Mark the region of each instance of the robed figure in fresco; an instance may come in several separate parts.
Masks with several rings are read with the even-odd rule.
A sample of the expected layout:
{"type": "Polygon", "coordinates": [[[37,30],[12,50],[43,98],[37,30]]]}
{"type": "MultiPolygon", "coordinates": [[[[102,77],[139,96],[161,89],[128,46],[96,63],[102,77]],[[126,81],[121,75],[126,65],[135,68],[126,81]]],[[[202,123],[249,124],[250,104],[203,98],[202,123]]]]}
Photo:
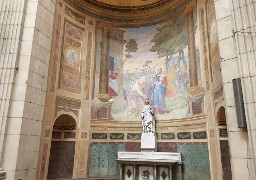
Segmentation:
{"type": "Polygon", "coordinates": [[[127,98],[128,104],[127,108],[125,112],[126,117],[140,117],[140,114],[144,104],[144,100],[147,98],[143,91],[143,88],[146,81],[146,77],[144,76],[140,78],[132,84],[128,92],[127,98]]]}
{"type": "Polygon", "coordinates": [[[153,108],[149,103],[149,99],[146,99],[145,102],[145,106],[144,104],[143,111],[141,117],[142,121],[143,133],[153,133],[155,132],[154,121],[154,112],[153,108]]]}
{"type": "Polygon", "coordinates": [[[167,80],[164,74],[162,73],[163,69],[160,65],[159,67],[156,68],[156,76],[155,74],[152,80],[151,86],[152,92],[152,97],[151,102],[152,102],[155,109],[155,113],[157,114],[161,114],[161,115],[169,113],[168,109],[167,111],[166,109],[166,105],[165,100],[167,84],[167,80]]]}

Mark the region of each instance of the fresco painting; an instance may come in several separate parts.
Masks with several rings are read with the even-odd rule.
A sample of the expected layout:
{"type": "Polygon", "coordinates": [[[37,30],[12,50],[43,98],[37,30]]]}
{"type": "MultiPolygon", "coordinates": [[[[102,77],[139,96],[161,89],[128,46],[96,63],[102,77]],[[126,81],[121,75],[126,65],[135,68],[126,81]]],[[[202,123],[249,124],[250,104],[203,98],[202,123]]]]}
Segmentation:
{"type": "Polygon", "coordinates": [[[66,90],[77,93],[81,92],[80,91],[80,59],[82,40],[82,30],[77,27],[71,23],[67,21],[65,21],[64,38],[63,51],[61,69],[60,88],[66,90]]]}
{"type": "MultiPolygon", "coordinates": [[[[188,45],[186,21],[186,17],[182,16],[172,20],[155,25],[146,27],[121,29],[125,31],[124,37],[126,41],[123,54],[123,62],[122,77],[119,76],[120,69],[116,68],[117,60],[113,57],[109,57],[109,94],[114,101],[112,105],[112,118],[116,120],[140,120],[140,118],[145,99],[149,99],[152,106],[154,106],[155,115],[157,120],[167,120],[171,119],[184,118],[189,116],[189,107],[187,95],[187,90],[189,87],[189,68],[188,45]],[[121,85],[123,90],[121,94],[118,90],[121,85]],[[118,83],[118,79],[122,78],[122,84],[118,83]]],[[[199,50],[197,50],[197,59],[199,64],[199,50]]]]}

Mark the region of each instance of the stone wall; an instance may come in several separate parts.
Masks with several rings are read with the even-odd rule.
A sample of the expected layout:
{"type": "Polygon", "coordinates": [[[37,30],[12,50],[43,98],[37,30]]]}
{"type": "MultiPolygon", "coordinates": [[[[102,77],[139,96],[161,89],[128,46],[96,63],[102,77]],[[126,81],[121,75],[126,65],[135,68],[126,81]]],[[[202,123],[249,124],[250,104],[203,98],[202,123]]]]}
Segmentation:
{"type": "Polygon", "coordinates": [[[255,77],[256,73],[255,66],[255,23],[256,25],[255,16],[255,3],[251,0],[246,1],[240,0],[232,0],[228,1],[224,0],[215,1],[216,15],[218,29],[222,74],[224,86],[224,91],[226,106],[226,112],[228,129],[230,150],[232,173],[232,177],[234,180],[243,179],[255,179],[255,141],[253,140],[255,136],[255,96],[256,98],[255,89],[255,77]],[[247,126],[247,130],[239,128],[238,127],[236,114],[234,90],[233,89],[232,80],[241,77],[247,126]]]}
{"type": "Polygon", "coordinates": [[[6,131],[2,128],[0,132],[5,134],[5,142],[3,152],[3,167],[7,173],[7,179],[35,179],[40,140],[41,130],[43,117],[48,71],[48,66],[50,54],[52,33],[55,7],[55,1],[35,0],[22,0],[20,1],[1,1],[2,6],[7,8],[0,14],[5,18],[5,22],[1,28],[6,28],[4,37],[11,38],[7,40],[8,46],[4,47],[8,50],[4,53],[9,53],[10,61],[8,61],[8,68],[9,73],[4,75],[7,86],[0,86],[5,88],[3,92],[7,92],[8,96],[2,97],[7,105],[10,101],[10,106],[1,106],[6,108],[4,121],[8,113],[6,131]],[[14,68],[17,69],[14,76],[14,68]],[[9,31],[9,37],[7,35],[9,31]]]}

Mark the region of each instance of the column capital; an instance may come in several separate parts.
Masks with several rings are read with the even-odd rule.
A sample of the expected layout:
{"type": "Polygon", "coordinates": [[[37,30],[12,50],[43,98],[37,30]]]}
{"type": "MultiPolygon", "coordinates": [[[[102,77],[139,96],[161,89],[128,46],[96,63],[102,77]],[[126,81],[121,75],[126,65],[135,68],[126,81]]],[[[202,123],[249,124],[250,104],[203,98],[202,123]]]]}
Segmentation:
{"type": "Polygon", "coordinates": [[[187,15],[192,11],[193,11],[196,6],[196,1],[194,0],[192,0],[187,6],[184,10],[183,12],[186,16],[187,15]]]}

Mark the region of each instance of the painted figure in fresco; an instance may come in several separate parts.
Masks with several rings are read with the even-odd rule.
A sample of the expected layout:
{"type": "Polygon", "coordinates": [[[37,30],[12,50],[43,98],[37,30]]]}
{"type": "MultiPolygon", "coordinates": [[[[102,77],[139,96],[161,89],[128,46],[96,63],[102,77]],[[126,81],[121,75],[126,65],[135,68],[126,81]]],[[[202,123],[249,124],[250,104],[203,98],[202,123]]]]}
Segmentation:
{"type": "Polygon", "coordinates": [[[116,71],[109,71],[109,87],[108,91],[110,96],[112,97],[114,96],[118,96],[118,80],[117,82],[118,76],[118,70],[114,70],[116,71]]]}
{"type": "Polygon", "coordinates": [[[155,74],[151,82],[152,96],[151,102],[152,102],[155,109],[155,113],[158,114],[166,114],[170,112],[167,110],[166,109],[165,97],[166,95],[167,81],[166,76],[162,73],[163,69],[160,65],[159,67],[156,68],[156,76],[155,74]]]}
{"type": "Polygon", "coordinates": [[[168,73],[166,74],[167,82],[167,96],[170,97],[175,97],[176,95],[176,88],[175,83],[176,85],[177,69],[177,65],[175,64],[173,64],[170,69],[168,73]]]}
{"type": "Polygon", "coordinates": [[[143,107],[144,103],[144,101],[147,97],[143,92],[143,88],[146,81],[146,77],[144,76],[143,76],[137,80],[133,83],[128,91],[127,96],[128,106],[125,112],[125,116],[130,117],[139,117],[143,107]]]}
{"type": "Polygon", "coordinates": [[[175,82],[176,86],[176,90],[177,94],[184,94],[185,90],[186,91],[188,83],[189,83],[189,77],[187,69],[187,65],[182,61],[180,61],[179,64],[177,71],[176,84],[175,82]]]}
{"type": "Polygon", "coordinates": [[[144,104],[143,111],[141,117],[142,121],[143,133],[153,133],[155,132],[154,121],[154,113],[153,108],[149,103],[149,99],[146,99],[145,102],[145,106],[144,104]]]}

